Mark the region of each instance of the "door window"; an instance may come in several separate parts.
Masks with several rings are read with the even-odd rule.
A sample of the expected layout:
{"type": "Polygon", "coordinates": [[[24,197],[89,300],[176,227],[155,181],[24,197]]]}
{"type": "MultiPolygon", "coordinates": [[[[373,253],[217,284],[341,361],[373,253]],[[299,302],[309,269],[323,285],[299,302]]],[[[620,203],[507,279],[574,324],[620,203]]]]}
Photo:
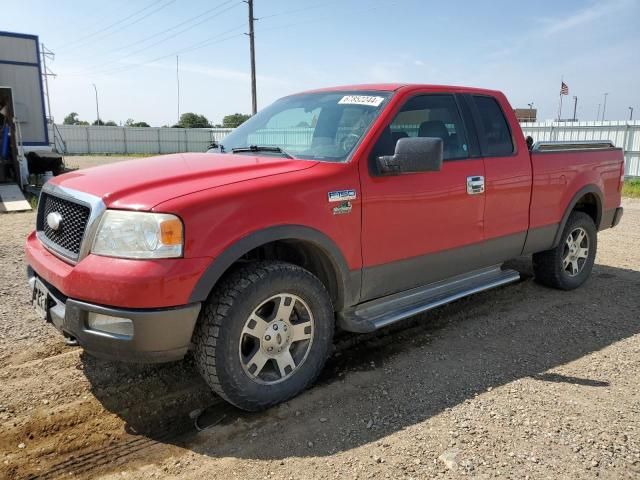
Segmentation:
{"type": "Polygon", "coordinates": [[[402,138],[409,137],[434,137],[443,139],[443,146],[444,160],[460,159],[469,157],[467,140],[461,117],[459,113],[455,99],[452,95],[421,95],[412,98],[405,104],[387,128],[382,132],[374,150],[375,156],[393,155],[397,141],[402,138]]]}
{"type": "Polygon", "coordinates": [[[506,119],[498,103],[494,98],[486,96],[474,96],[473,98],[479,115],[480,125],[480,142],[483,155],[488,156],[503,156],[510,155],[514,152],[514,148],[510,130],[506,119]]]}

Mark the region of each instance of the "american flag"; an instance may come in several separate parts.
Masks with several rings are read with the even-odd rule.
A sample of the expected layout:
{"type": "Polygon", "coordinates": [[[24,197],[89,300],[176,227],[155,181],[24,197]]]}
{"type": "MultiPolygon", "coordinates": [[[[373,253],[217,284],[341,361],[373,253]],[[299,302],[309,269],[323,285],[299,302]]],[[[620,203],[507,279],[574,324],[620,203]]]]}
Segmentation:
{"type": "Polygon", "coordinates": [[[567,85],[563,82],[561,82],[560,96],[561,95],[568,95],[569,93],[569,89],[567,85]]]}

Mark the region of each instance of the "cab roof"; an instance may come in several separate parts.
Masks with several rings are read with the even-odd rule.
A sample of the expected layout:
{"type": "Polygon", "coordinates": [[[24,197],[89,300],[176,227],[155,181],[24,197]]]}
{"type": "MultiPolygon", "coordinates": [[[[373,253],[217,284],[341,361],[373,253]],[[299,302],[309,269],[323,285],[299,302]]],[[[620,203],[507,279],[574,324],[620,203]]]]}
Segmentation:
{"type": "Polygon", "coordinates": [[[404,83],[379,83],[375,84],[359,84],[338,86],[323,88],[309,90],[300,93],[312,93],[338,91],[382,91],[389,92],[407,88],[408,89],[426,89],[436,91],[450,92],[487,93],[494,94],[499,92],[495,90],[470,87],[447,85],[422,84],[404,83]]]}

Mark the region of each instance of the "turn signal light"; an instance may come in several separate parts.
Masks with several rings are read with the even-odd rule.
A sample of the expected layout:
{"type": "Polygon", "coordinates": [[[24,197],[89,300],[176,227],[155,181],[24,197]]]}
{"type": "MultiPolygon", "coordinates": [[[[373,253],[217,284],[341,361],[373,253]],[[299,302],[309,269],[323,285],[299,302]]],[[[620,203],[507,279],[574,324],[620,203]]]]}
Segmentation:
{"type": "Polygon", "coordinates": [[[160,225],[161,241],[164,245],[182,245],[183,241],[183,231],[182,222],[178,219],[171,219],[163,221],[160,225]]]}

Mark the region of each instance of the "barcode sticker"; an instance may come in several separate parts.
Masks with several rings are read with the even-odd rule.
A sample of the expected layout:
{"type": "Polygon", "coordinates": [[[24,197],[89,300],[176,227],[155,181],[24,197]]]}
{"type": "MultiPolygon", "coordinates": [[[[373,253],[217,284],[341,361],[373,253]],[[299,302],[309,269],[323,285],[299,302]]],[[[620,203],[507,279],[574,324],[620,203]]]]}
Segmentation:
{"type": "Polygon", "coordinates": [[[377,107],[381,104],[385,97],[375,96],[353,95],[348,95],[343,97],[338,103],[341,104],[368,105],[367,106],[377,107]]]}

